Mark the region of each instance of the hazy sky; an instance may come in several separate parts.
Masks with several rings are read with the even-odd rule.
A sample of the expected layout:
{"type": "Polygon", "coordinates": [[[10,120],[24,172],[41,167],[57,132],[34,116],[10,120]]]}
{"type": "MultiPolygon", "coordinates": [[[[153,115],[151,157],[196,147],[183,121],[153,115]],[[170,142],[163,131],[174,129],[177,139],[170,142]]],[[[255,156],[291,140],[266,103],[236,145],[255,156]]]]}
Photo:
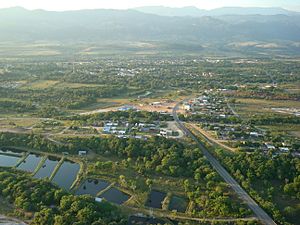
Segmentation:
{"type": "Polygon", "coordinates": [[[190,6],[192,5],[204,9],[209,9],[226,6],[239,6],[272,7],[282,7],[288,9],[300,11],[300,0],[0,0],[0,8],[3,8],[15,6],[21,6],[30,9],[62,10],[86,9],[97,8],[108,8],[123,9],[136,7],[140,6],[157,5],[161,5],[175,7],[190,6]]]}

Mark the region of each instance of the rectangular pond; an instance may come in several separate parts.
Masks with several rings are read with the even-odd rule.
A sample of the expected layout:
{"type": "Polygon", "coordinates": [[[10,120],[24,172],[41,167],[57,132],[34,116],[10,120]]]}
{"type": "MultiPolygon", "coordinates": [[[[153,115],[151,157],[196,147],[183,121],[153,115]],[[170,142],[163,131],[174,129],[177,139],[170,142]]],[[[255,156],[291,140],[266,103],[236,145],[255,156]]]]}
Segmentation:
{"type": "Polygon", "coordinates": [[[98,193],[106,188],[111,184],[107,182],[102,180],[94,179],[88,179],[84,181],[76,191],[75,194],[78,195],[88,194],[94,197],[96,197],[98,193]]]}
{"type": "Polygon", "coordinates": [[[162,220],[162,219],[147,217],[131,216],[130,216],[128,221],[128,225],[153,225],[166,224],[166,221],[162,220]]]}
{"type": "Polygon", "coordinates": [[[162,207],[162,203],[166,196],[166,193],[160,192],[161,191],[152,190],[149,195],[148,199],[145,205],[145,206],[153,208],[157,208],[161,209],[162,207]]]}
{"type": "Polygon", "coordinates": [[[21,151],[15,150],[6,149],[4,148],[5,149],[0,149],[0,154],[4,154],[8,155],[19,156],[21,157],[23,155],[21,151]]]}
{"type": "Polygon", "coordinates": [[[55,175],[52,181],[54,183],[55,183],[62,188],[69,190],[75,180],[80,169],[80,165],[77,163],[76,163],[69,161],[64,161],[55,175]]]}
{"type": "Polygon", "coordinates": [[[130,197],[130,196],[114,187],[111,188],[99,196],[101,198],[103,198],[110,202],[120,205],[127,201],[130,197]]]}
{"type": "Polygon", "coordinates": [[[31,153],[32,154],[29,154],[26,158],[17,168],[17,169],[29,172],[34,172],[34,171],[37,167],[42,158],[42,157],[39,156],[31,153]]]}
{"type": "Polygon", "coordinates": [[[51,175],[57,165],[59,161],[58,159],[52,157],[48,157],[45,162],[44,162],[42,166],[34,176],[34,178],[50,178],[51,175]]]}
{"type": "Polygon", "coordinates": [[[169,206],[169,210],[177,210],[175,211],[180,212],[184,213],[186,210],[188,203],[186,199],[178,196],[172,196],[170,202],[169,206]]]}
{"type": "Polygon", "coordinates": [[[3,167],[11,167],[16,166],[16,165],[21,158],[22,157],[10,155],[0,154],[0,166],[3,167]]]}

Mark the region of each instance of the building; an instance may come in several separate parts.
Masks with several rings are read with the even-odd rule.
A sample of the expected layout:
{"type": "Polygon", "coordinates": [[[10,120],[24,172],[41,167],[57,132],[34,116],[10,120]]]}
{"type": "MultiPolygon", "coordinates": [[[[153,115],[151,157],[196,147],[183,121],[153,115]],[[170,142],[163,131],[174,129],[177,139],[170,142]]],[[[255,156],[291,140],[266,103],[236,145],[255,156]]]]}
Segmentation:
{"type": "Polygon", "coordinates": [[[96,196],[95,201],[100,203],[101,202],[103,201],[103,198],[97,197],[96,196]]]}
{"type": "Polygon", "coordinates": [[[79,151],[78,154],[80,156],[86,156],[87,155],[87,151],[79,151]]]}
{"type": "Polygon", "coordinates": [[[118,109],[119,111],[123,111],[136,110],[136,107],[129,105],[125,105],[123,106],[118,109]]]}

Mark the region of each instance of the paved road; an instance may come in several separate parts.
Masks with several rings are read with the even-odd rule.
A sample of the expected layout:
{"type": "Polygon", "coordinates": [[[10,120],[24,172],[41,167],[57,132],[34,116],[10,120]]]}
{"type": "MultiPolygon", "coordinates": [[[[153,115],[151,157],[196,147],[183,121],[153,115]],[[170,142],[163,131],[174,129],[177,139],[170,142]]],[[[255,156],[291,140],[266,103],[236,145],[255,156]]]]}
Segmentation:
{"type": "Polygon", "coordinates": [[[205,147],[183,124],[179,119],[177,113],[179,106],[184,101],[180,101],[182,102],[177,103],[173,110],[172,114],[174,119],[178,126],[185,134],[193,139],[199,146],[203,153],[203,154],[208,160],[213,167],[218,173],[225,181],[236,193],[249,207],[255,214],[262,223],[262,224],[267,225],[276,225],[276,224],[268,214],[250,197],[247,193],[238,183],[225,169],[205,147]]]}

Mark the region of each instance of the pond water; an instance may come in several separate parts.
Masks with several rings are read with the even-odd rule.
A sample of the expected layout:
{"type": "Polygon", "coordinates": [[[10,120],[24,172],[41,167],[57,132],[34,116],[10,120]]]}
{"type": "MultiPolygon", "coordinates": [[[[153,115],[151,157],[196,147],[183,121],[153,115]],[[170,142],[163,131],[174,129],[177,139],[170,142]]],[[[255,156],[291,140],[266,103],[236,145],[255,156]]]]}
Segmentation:
{"type": "Polygon", "coordinates": [[[0,149],[0,154],[14,155],[18,156],[22,156],[22,152],[20,151],[14,150],[14,151],[7,149],[0,149]]]}
{"type": "Polygon", "coordinates": [[[67,190],[69,190],[76,178],[80,168],[80,165],[76,163],[68,161],[65,161],[61,166],[54,177],[52,181],[62,188],[64,188],[67,190]]]}
{"type": "Polygon", "coordinates": [[[164,224],[167,222],[161,219],[148,217],[131,216],[130,216],[128,221],[128,225],[140,225],[138,224],[147,225],[153,225],[164,224]]]}
{"type": "Polygon", "coordinates": [[[39,163],[42,158],[42,157],[39,156],[34,154],[29,154],[27,158],[17,167],[17,169],[29,172],[34,172],[34,171],[37,167],[39,163]]]}
{"type": "Polygon", "coordinates": [[[100,194],[100,198],[103,198],[110,202],[120,205],[127,201],[130,197],[130,196],[114,187],[112,187],[101,195],[100,194]]]}
{"type": "Polygon", "coordinates": [[[58,159],[52,157],[48,157],[50,158],[47,158],[45,162],[44,162],[42,166],[34,176],[34,178],[45,178],[48,177],[49,179],[54,169],[57,165],[59,161],[58,159]]]}
{"type": "Polygon", "coordinates": [[[145,206],[153,208],[162,208],[162,202],[165,198],[166,197],[166,193],[160,192],[161,191],[152,190],[149,195],[148,199],[145,205],[145,206]]]}
{"type": "Polygon", "coordinates": [[[107,182],[102,180],[92,179],[86,179],[84,183],[83,182],[75,193],[77,195],[89,194],[94,197],[96,197],[98,193],[106,188],[111,184],[107,182]]]}
{"type": "Polygon", "coordinates": [[[171,199],[169,207],[169,210],[177,210],[177,212],[183,212],[183,214],[186,210],[188,203],[186,199],[178,196],[172,196],[171,199]]]}
{"type": "Polygon", "coordinates": [[[0,166],[3,167],[12,167],[16,165],[21,158],[22,157],[14,156],[10,155],[0,154],[0,166]]]}

